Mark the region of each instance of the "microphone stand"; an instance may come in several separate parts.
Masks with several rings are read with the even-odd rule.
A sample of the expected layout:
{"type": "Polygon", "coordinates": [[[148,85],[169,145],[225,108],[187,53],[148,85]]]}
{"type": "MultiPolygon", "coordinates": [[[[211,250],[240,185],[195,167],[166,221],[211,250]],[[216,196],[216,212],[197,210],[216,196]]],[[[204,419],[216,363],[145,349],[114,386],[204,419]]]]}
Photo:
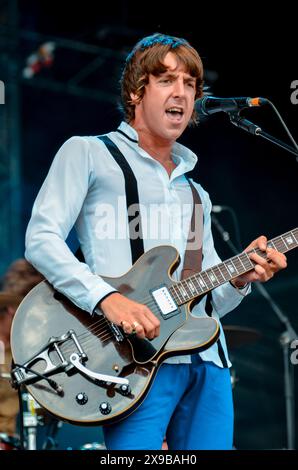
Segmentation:
{"type": "Polygon", "coordinates": [[[259,136],[267,140],[288,151],[296,156],[296,160],[298,163],[298,151],[276,138],[264,131],[257,125],[246,119],[240,116],[239,112],[228,112],[231,123],[240,128],[254,135],[259,136]]]}
{"type": "MultiPolygon", "coordinates": [[[[293,365],[290,360],[290,346],[293,340],[297,339],[298,336],[291,324],[289,318],[283,313],[281,309],[273,299],[265,288],[259,281],[254,284],[259,293],[264,297],[280,321],[285,326],[285,331],[280,336],[279,341],[283,349],[284,373],[284,387],[286,411],[287,443],[287,449],[295,449],[295,405],[294,388],[293,371],[294,373],[293,365]]],[[[222,226],[214,214],[212,216],[212,222],[223,240],[229,247],[234,254],[239,255],[238,251],[230,238],[229,234],[222,226]]]]}

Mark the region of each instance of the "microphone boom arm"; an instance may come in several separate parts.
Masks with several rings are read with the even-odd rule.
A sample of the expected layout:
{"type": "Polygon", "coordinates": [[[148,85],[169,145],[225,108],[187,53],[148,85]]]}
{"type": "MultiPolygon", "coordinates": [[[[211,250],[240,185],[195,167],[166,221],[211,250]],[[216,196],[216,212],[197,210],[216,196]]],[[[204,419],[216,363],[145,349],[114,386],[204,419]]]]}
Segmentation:
{"type": "Polygon", "coordinates": [[[298,161],[298,153],[295,149],[276,138],[264,131],[257,125],[246,119],[240,116],[239,112],[228,112],[230,119],[231,123],[240,128],[254,135],[260,136],[269,141],[288,151],[296,156],[296,161],[298,161]]]}

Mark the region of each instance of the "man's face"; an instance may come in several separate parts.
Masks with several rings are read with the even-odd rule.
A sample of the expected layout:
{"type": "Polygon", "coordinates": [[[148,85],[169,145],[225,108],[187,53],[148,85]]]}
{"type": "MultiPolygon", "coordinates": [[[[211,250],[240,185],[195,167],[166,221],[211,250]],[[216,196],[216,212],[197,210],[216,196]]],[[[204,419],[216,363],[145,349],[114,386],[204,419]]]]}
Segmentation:
{"type": "Polygon", "coordinates": [[[173,53],[170,52],[165,56],[164,63],[167,68],[166,72],[158,76],[149,75],[149,84],[146,86],[144,95],[140,103],[136,104],[135,109],[135,118],[133,125],[136,129],[151,135],[153,138],[165,141],[173,142],[181,135],[187,126],[191,117],[193,110],[196,91],[196,79],[187,73],[183,64],[179,64],[176,57],[173,53]]]}

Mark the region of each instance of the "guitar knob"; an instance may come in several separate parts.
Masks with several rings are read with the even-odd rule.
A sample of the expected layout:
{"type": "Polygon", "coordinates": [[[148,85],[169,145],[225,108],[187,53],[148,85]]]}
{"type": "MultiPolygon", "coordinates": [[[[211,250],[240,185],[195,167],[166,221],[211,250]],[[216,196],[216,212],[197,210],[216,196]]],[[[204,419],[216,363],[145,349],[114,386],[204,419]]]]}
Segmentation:
{"type": "Polygon", "coordinates": [[[110,404],[107,402],[102,402],[99,407],[100,412],[104,415],[106,415],[110,413],[112,409],[110,404]]]}
{"type": "Polygon", "coordinates": [[[76,400],[79,405],[83,405],[87,403],[88,401],[88,397],[85,392],[81,392],[76,395],[76,400]]]}
{"type": "Polygon", "coordinates": [[[127,396],[131,393],[131,389],[129,385],[123,384],[120,387],[119,392],[120,390],[120,392],[123,396],[127,396]]]}

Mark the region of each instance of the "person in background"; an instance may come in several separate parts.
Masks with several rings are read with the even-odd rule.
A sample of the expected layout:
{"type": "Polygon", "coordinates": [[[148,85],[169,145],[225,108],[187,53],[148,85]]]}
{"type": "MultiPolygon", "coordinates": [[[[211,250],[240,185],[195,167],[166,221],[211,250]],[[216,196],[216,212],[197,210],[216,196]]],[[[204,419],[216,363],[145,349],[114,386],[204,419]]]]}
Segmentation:
{"type": "Polygon", "coordinates": [[[10,437],[15,436],[17,429],[17,416],[19,412],[18,392],[12,388],[9,381],[12,357],[10,345],[10,335],[11,327],[14,316],[19,304],[32,288],[44,279],[42,275],[25,259],[16,259],[8,268],[2,279],[0,295],[0,340],[1,350],[0,373],[0,434],[10,437]]]}

